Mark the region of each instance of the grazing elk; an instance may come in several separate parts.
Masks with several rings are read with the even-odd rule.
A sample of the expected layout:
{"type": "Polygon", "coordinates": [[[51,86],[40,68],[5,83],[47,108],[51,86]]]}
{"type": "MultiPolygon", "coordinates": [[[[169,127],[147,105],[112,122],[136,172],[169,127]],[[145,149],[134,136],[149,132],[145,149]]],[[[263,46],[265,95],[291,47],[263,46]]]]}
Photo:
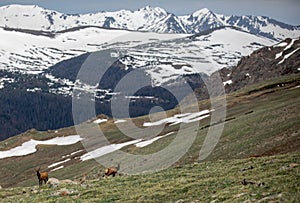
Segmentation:
{"type": "Polygon", "coordinates": [[[44,181],[45,185],[47,183],[48,179],[48,172],[40,172],[40,167],[37,169],[34,170],[36,171],[39,182],[40,187],[41,186],[43,181],[44,181]]]}
{"type": "Polygon", "coordinates": [[[113,176],[113,177],[117,174],[119,169],[120,169],[120,164],[118,164],[117,167],[110,167],[105,169],[105,174],[103,175],[107,177],[111,175],[113,176]]]}

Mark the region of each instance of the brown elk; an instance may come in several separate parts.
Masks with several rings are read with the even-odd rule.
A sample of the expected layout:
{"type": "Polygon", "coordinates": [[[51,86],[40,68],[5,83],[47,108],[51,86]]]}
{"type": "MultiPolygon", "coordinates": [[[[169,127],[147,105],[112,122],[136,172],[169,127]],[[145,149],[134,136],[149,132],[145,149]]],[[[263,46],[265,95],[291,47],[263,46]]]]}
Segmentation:
{"type": "Polygon", "coordinates": [[[41,186],[43,181],[44,181],[45,185],[47,183],[48,179],[48,172],[40,172],[40,167],[37,169],[34,170],[36,171],[39,182],[40,187],[41,186]]]}
{"type": "Polygon", "coordinates": [[[111,175],[113,176],[113,177],[117,174],[119,169],[120,169],[120,164],[118,164],[117,167],[110,167],[105,169],[105,174],[103,175],[107,177],[111,175]]]}

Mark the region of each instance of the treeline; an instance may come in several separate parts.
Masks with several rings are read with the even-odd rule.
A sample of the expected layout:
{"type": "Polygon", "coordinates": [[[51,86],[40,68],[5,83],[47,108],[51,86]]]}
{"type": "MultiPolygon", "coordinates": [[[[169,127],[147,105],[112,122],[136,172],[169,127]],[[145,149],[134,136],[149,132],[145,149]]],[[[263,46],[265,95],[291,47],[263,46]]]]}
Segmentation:
{"type": "Polygon", "coordinates": [[[40,130],[57,129],[59,128],[73,125],[72,114],[72,105],[70,97],[64,97],[60,95],[56,95],[47,93],[33,92],[27,92],[23,90],[15,89],[5,88],[0,91],[0,126],[1,124],[0,133],[0,140],[3,140],[14,135],[21,133],[29,129],[34,128],[40,130]]]}

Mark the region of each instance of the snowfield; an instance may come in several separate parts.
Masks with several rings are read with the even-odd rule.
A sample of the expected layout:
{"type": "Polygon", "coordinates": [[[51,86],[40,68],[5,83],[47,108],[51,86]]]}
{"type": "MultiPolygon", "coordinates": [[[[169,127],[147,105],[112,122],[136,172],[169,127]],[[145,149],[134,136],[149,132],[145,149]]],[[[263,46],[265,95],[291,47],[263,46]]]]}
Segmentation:
{"type": "Polygon", "coordinates": [[[31,154],[37,151],[36,146],[39,145],[70,145],[74,144],[78,142],[83,139],[78,135],[71,135],[73,136],[59,137],[43,141],[40,141],[31,139],[31,140],[24,143],[20,146],[16,147],[6,151],[0,151],[0,159],[17,156],[23,156],[31,154]]]}
{"type": "Polygon", "coordinates": [[[205,73],[209,75],[214,72],[224,67],[231,67],[236,65],[241,58],[264,46],[272,46],[276,41],[254,35],[231,28],[223,28],[225,29],[216,30],[209,34],[198,36],[193,39],[187,38],[182,38],[165,41],[159,41],[128,48],[127,55],[132,56],[124,58],[120,61],[125,65],[134,68],[142,68],[146,73],[150,75],[154,86],[159,86],[175,80],[182,75],[187,75],[197,73],[205,73]]]}
{"type": "MultiPolygon", "coordinates": [[[[93,27],[88,27],[77,30],[53,34],[53,36],[48,36],[40,35],[18,31],[8,31],[0,27],[0,48],[0,69],[11,72],[19,72],[23,74],[43,74],[47,79],[51,80],[49,93],[71,95],[75,83],[65,78],[57,78],[52,75],[42,73],[46,70],[57,63],[89,52],[93,52],[108,49],[114,49],[126,54],[128,57],[121,58],[120,62],[124,64],[126,68],[138,68],[142,69],[151,77],[152,85],[157,86],[168,83],[175,80],[183,75],[187,75],[197,73],[205,73],[209,75],[215,71],[224,67],[230,67],[236,65],[242,56],[248,55],[252,52],[264,46],[269,46],[275,44],[275,41],[237,30],[229,27],[213,31],[211,33],[191,38],[190,35],[182,34],[165,34],[136,32],[121,30],[110,30],[93,27]],[[50,88],[58,83],[60,87],[50,88]]],[[[93,87],[82,84],[82,88],[87,91],[96,91],[97,87],[93,87]]],[[[1,88],[5,87],[5,82],[2,81],[1,88]]],[[[111,55],[118,55],[114,50],[111,55]]],[[[29,89],[28,91],[37,91],[29,89]]]]}
{"type": "Polygon", "coordinates": [[[139,44],[148,42],[151,39],[164,40],[182,37],[182,35],[131,32],[123,30],[110,30],[99,28],[90,27],[79,30],[55,34],[53,37],[51,36],[36,35],[20,31],[8,31],[3,28],[0,28],[0,62],[0,69],[15,71],[19,71],[28,74],[37,74],[63,60],[69,59],[73,57],[78,56],[84,53],[93,52],[111,47],[118,46],[114,43],[119,43],[119,46],[126,48],[128,46],[134,46],[139,44]]]}

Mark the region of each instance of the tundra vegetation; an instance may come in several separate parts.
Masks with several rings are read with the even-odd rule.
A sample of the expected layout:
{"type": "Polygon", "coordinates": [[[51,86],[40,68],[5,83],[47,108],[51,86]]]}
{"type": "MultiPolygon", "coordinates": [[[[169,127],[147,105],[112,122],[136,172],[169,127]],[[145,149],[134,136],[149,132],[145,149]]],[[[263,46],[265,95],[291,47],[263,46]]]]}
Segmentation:
{"type": "MultiPolygon", "coordinates": [[[[32,170],[32,166],[39,166],[43,168],[61,158],[61,156],[82,149],[81,143],[67,146],[37,146],[38,152],[24,157],[12,157],[0,160],[0,184],[2,188],[0,192],[0,202],[135,202],[139,201],[154,202],[259,202],[299,202],[300,198],[299,172],[300,168],[300,119],[299,114],[300,96],[300,74],[296,74],[265,81],[242,89],[227,95],[227,117],[224,130],[219,142],[211,155],[204,161],[198,162],[199,151],[204,140],[211,120],[208,118],[201,121],[196,139],[186,154],[171,167],[156,173],[136,175],[129,175],[103,178],[104,167],[98,164],[95,160],[81,161],[74,158],[82,154],[77,154],[71,157],[72,161],[67,162],[62,169],[51,172],[50,176],[60,180],[69,179],[79,182],[79,184],[72,184],[62,183],[57,187],[51,187],[47,185],[37,186],[36,175],[32,170]],[[80,184],[81,175],[86,173],[84,177],[85,181],[80,184]]],[[[0,143],[0,147],[4,150],[18,145],[24,141],[31,139],[45,139],[63,135],[70,135],[75,133],[74,128],[59,129],[57,133],[49,132],[29,131],[0,143]]],[[[173,140],[176,133],[159,140],[143,148],[131,146],[126,147],[121,150],[135,154],[147,154],[155,152],[163,148],[173,140]]],[[[124,136],[114,125],[113,121],[109,120],[108,122],[100,124],[108,139],[113,143],[122,140],[126,141],[124,136]]],[[[144,121],[149,121],[146,116],[133,119],[134,124],[142,126],[144,121]]],[[[200,108],[206,109],[210,107],[210,101],[199,101],[200,108]]],[[[167,126],[161,134],[177,130],[177,126],[167,126]]],[[[177,108],[166,113],[170,116],[179,113],[177,108]]]]}

